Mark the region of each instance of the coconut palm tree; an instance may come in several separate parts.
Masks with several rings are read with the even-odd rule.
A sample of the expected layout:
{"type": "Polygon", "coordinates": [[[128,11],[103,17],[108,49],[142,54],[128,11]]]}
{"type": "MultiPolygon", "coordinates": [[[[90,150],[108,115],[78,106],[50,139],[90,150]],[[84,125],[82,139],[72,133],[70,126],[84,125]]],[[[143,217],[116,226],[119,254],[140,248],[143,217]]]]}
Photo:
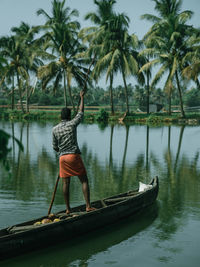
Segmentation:
{"type": "MultiPolygon", "coordinates": [[[[4,73],[6,68],[8,67],[8,63],[6,59],[5,58],[1,56],[1,51],[0,54],[0,86],[2,85],[5,79],[4,78],[4,74],[6,73],[4,73]]],[[[13,95],[11,91],[12,108],[13,110],[14,106],[14,103],[13,98],[14,100],[13,95]]],[[[1,90],[3,91],[2,87],[1,90]]]]}
{"type": "MultiPolygon", "coordinates": [[[[27,64],[28,56],[26,52],[27,52],[24,46],[15,36],[10,36],[12,37],[2,37],[0,40],[0,47],[2,56],[6,58],[8,62],[8,65],[4,68],[4,72],[3,77],[1,81],[3,82],[6,78],[10,79],[11,75],[13,78],[13,82],[16,75],[17,80],[19,95],[20,102],[23,113],[25,112],[24,109],[22,101],[22,79],[26,79],[28,75],[27,74],[26,68],[27,64]]],[[[14,89],[13,91],[13,96],[14,94],[14,89]]]]}
{"type": "Polygon", "coordinates": [[[107,19],[104,23],[98,30],[94,36],[92,50],[95,46],[95,44],[98,51],[98,58],[95,66],[93,71],[95,79],[98,79],[102,74],[106,74],[106,82],[109,78],[110,82],[111,113],[114,112],[112,104],[112,87],[114,74],[118,72],[122,74],[124,85],[126,101],[126,112],[129,113],[128,90],[126,81],[126,77],[137,73],[138,70],[137,53],[135,50],[138,44],[137,36],[128,34],[129,18],[123,13],[120,14],[112,13],[109,19],[107,19]]]}
{"type": "Polygon", "coordinates": [[[32,74],[36,75],[38,67],[43,64],[42,60],[39,58],[47,58],[47,54],[46,52],[41,50],[40,47],[40,43],[35,39],[35,35],[39,32],[38,31],[37,27],[30,27],[27,23],[21,22],[20,26],[18,27],[13,27],[12,26],[11,31],[15,33],[15,36],[18,41],[22,44],[23,44],[24,48],[26,51],[26,55],[29,59],[25,59],[27,63],[28,64],[24,65],[24,69],[26,70],[26,77],[24,87],[25,85],[26,103],[26,112],[29,112],[29,102],[31,94],[31,89],[30,78],[32,74]]]}
{"type": "Polygon", "coordinates": [[[36,72],[39,62],[41,63],[38,58],[36,58],[37,53],[38,49],[34,42],[34,35],[36,31],[26,23],[22,22],[19,28],[15,27],[10,29],[16,34],[10,37],[2,37],[0,40],[0,47],[1,55],[7,60],[8,64],[4,66],[3,74],[1,81],[2,83],[6,79],[8,83],[12,83],[12,110],[14,107],[14,95],[15,79],[17,82],[20,102],[23,113],[25,112],[22,101],[23,97],[23,93],[24,86],[26,89],[26,99],[27,104],[26,109],[28,113],[28,108],[30,93],[29,94],[30,80],[30,72],[36,72]]]}
{"type": "Polygon", "coordinates": [[[39,72],[39,76],[42,80],[44,86],[54,78],[54,89],[56,89],[59,82],[62,78],[64,82],[64,95],[65,105],[67,105],[66,92],[66,83],[67,85],[70,98],[73,109],[75,109],[71,93],[71,82],[73,78],[79,85],[83,85],[86,74],[87,69],[83,65],[83,60],[76,57],[76,54],[82,52],[84,48],[80,43],[77,36],[80,25],[77,21],[73,21],[72,17],[77,17],[79,12],[75,9],[71,10],[69,7],[65,7],[65,1],[54,0],[52,3],[52,13],[51,17],[44,9],[39,9],[37,12],[38,15],[42,15],[45,17],[46,21],[45,25],[39,27],[41,31],[42,29],[45,33],[42,37],[46,44],[46,49],[51,50],[55,56],[55,60],[51,62],[40,68],[39,72]]]}
{"type": "MultiPolygon", "coordinates": [[[[14,74],[10,72],[12,72],[12,68],[9,63],[10,58],[8,58],[8,55],[6,55],[8,51],[5,51],[6,48],[7,50],[7,45],[4,45],[7,43],[8,39],[9,38],[5,39],[5,37],[1,37],[3,38],[0,38],[0,71],[1,69],[0,78],[0,85],[1,85],[6,82],[5,81],[6,79],[7,84],[11,83],[11,79],[14,80],[14,74]]],[[[14,109],[14,84],[13,84],[11,92],[11,108],[14,109]]]]}
{"type": "MultiPolygon", "coordinates": [[[[143,72],[138,72],[138,76],[140,84],[144,84],[145,83],[146,91],[146,111],[148,115],[149,113],[150,96],[150,81],[152,74],[151,75],[151,70],[149,67],[149,69],[143,72]],[[146,84],[145,82],[146,81],[146,84]]],[[[139,68],[140,68],[144,65],[149,62],[149,56],[139,56],[138,58],[139,68]]],[[[144,43],[140,41],[140,48],[144,46],[144,43]]]]}
{"type": "MultiPolygon", "coordinates": [[[[82,29],[80,33],[80,35],[84,41],[88,41],[89,43],[89,49],[87,52],[90,57],[93,55],[95,58],[96,63],[100,57],[101,59],[102,50],[102,46],[104,39],[105,35],[109,29],[106,26],[108,21],[113,17],[114,13],[113,9],[116,2],[116,0],[94,0],[94,4],[95,4],[97,8],[96,12],[89,12],[85,17],[86,20],[90,20],[95,26],[90,27],[82,29]]],[[[110,99],[111,113],[114,114],[113,93],[113,81],[114,69],[110,74],[110,75],[106,77],[106,82],[109,78],[110,83],[109,88],[110,95],[110,99]]],[[[103,65],[103,66],[96,67],[93,71],[93,77],[96,81],[97,82],[104,70],[107,66],[103,65]]],[[[103,54],[105,54],[105,51],[103,51],[103,54]]]]}
{"type": "Polygon", "coordinates": [[[176,83],[179,95],[180,101],[180,106],[182,117],[185,117],[183,106],[182,92],[181,87],[180,78],[183,79],[182,72],[183,67],[182,63],[182,59],[188,51],[187,41],[188,39],[194,31],[193,27],[186,24],[186,23],[191,17],[193,13],[187,10],[182,12],[180,12],[182,1],[180,0],[153,0],[155,3],[155,10],[159,13],[159,17],[153,15],[147,14],[143,15],[142,18],[153,22],[154,24],[144,38],[144,41],[147,47],[140,54],[152,56],[155,58],[141,68],[142,72],[143,71],[148,69],[153,66],[160,65],[160,67],[153,80],[151,85],[154,85],[162,78],[164,74],[167,74],[167,78],[164,87],[164,88],[169,90],[169,95],[171,95],[171,88],[173,87],[173,83],[176,83]]]}
{"type": "Polygon", "coordinates": [[[187,53],[183,59],[183,64],[186,65],[182,72],[184,77],[185,77],[189,80],[194,80],[196,83],[198,88],[200,89],[200,84],[198,78],[198,77],[200,74],[200,42],[199,31],[197,36],[194,34],[188,41],[188,46],[190,47],[190,51],[188,52],[187,53]]]}
{"type": "Polygon", "coordinates": [[[129,18],[125,14],[121,13],[122,14],[116,14],[109,23],[110,31],[110,36],[109,33],[106,39],[105,38],[104,44],[105,48],[108,47],[108,52],[105,57],[106,59],[110,57],[109,66],[107,70],[107,76],[112,69],[116,72],[120,72],[123,80],[125,93],[126,111],[127,115],[129,112],[129,106],[128,89],[127,85],[126,78],[133,75],[141,82],[140,78],[142,78],[138,74],[139,59],[137,49],[139,44],[137,36],[134,34],[129,35],[128,31],[129,23],[129,18]]]}

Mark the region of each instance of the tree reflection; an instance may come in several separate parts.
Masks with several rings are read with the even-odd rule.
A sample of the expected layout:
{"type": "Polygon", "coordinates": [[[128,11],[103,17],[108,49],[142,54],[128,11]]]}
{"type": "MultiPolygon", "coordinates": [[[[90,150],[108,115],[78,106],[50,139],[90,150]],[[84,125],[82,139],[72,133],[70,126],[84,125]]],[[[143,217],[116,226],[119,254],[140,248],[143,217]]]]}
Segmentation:
{"type": "Polygon", "coordinates": [[[178,162],[180,153],[181,147],[183,136],[184,131],[185,127],[186,126],[181,126],[180,131],[179,139],[177,153],[176,152],[176,157],[174,167],[174,172],[176,173],[177,164],[178,162]]]}
{"type": "Polygon", "coordinates": [[[187,219],[187,210],[191,209],[191,204],[197,207],[200,200],[200,198],[196,184],[198,184],[200,176],[200,171],[197,164],[199,159],[199,152],[196,153],[193,159],[189,160],[187,156],[183,154],[180,154],[185,126],[180,126],[180,131],[177,150],[175,154],[172,153],[171,148],[171,125],[168,128],[168,146],[167,150],[163,155],[165,164],[154,159],[153,164],[157,168],[159,173],[162,173],[162,185],[160,188],[159,197],[161,202],[160,217],[159,215],[160,220],[158,224],[157,229],[159,230],[158,235],[159,240],[168,240],[177,230],[180,227],[184,224],[187,219]]]}
{"type": "MultiPolygon", "coordinates": [[[[177,150],[175,151],[171,147],[172,132],[171,131],[172,126],[168,126],[168,130],[166,140],[166,148],[163,152],[162,157],[157,157],[156,152],[151,151],[150,141],[151,127],[144,125],[146,133],[143,144],[146,140],[146,145],[143,152],[138,153],[132,162],[126,160],[130,146],[130,142],[129,137],[134,138],[134,134],[130,132],[130,125],[126,125],[120,126],[120,130],[123,129],[123,133],[125,137],[124,141],[123,150],[120,161],[116,161],[113,152],[113,139],[118,130],[114,125],[107,126],[110,130],[108,138],[109,142],[109,151],[104,163],[98,156],[98,153],[94,153],[88,148],[89,146],[85,143],[81,148],[83,159],[88,171],[91,190],[91,199],[94,200],[127,191],[136,186],[141,179],[145,177],[150,178],[153,172],[159,176],[161,187],[160,185],[159,199],[161,207],[159,214],[159,219],[157,227],[159,239],[168,239],[180,226],[184,221],[184,210],[189,208],[187,201],[191,200],[192,205],[197,205],[200,200],[197,183],[199,183],[200,171],[198,164],[199,160],[199,152],[195,152],[193,158],[189,157],[181,152],[185,127],[181,125],[179,136],[177,142],[177,150]]],[[[30,136],[30,125],[22,123],[20,126],[20,140],[16,139],[14,125],[12,125],[12,135],[7,134],[2,130],[0,130],[1,154],[1,161],[7,159],[11,149],[8,144],[9,139],[13,138],[12,147],[12,158],[10,159],[11,165],[12,176],[10,180],[3,176],[0,180],[0,185],[5,189],[12,188],[16,199],[20,199],[27,201],[44,197],[44,201],[50,203],[52,193],[55,183],[58,171],[58,159],[56,154],[50,153],[44,148],[38,151],[35,160],[31,160],[29,148],[30,136]],[[21,144],[24,140],[25,152],[21,149],[15,149],[15,142],[21,144]]],[[[75,196],[72,201],[79,202],[83,202],[81,187],[79,183],[78,179],[74,179],[71,188],[71,195],[75,196]]],[[[55,204],[64,203],[59,189],[55,200],[55,204]]]]}
{"type": "Polygon", "coordinates": [[[110,149],[109,160],[110,174],[112,173],[113,169],[113,138],[114,126],[113,124],[109,127],[111,128],[110,137],[110,149]]]}
{"type": "Polygon", "coordinates": [[[0,129],[0,161],[8,172],[9,168],[10,170],[10,165],[8,159],[7,159],[9,152],[13,149],[9,147],[9,139],[12,138],[13,140],[13,148],[15,141],[18,144],[20,152],[21,151],[23,151],[23,147],[22,142],[20,142],[16,137],[15,139],[14,135],[11,135],[5,131],[0,129]]]}

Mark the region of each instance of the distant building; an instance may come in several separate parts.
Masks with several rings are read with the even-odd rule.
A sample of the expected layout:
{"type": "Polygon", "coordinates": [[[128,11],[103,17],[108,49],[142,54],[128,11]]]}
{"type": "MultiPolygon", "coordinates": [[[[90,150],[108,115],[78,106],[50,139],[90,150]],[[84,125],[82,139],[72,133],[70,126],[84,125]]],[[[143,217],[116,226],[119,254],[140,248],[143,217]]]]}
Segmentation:
{"type": "MultiPolygon", "coordinates": [[[[163,107],[163,105],[159,104],[149,104],[149,112],[151,113],[155,113],[160,111],[163,107]]],[[[146,106],[142,106],[141,108],[140,106],[140,110],[143,112],[147,112],[147,107],[146,106]]]]}

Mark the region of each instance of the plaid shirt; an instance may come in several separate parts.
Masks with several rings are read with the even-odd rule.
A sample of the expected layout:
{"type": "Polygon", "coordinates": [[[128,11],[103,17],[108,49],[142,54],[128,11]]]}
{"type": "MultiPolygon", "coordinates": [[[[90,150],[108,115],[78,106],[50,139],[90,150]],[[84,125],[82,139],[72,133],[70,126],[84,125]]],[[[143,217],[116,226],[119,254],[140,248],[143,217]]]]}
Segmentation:
{"type": "Polygon", "coordinates": [[[54,127],[53,128],[53,139],[52,144],[55,151],[59,152],[59,156],[66,154],[74,154],[76,153],[81,154],[80,150],[78,146],[77,137],[77,127],[78,125],[81,121],[83,117],[83,112],[79,112],[72,120],[68,121],[66,120],[62,120],[59,124],[54,127]]]}

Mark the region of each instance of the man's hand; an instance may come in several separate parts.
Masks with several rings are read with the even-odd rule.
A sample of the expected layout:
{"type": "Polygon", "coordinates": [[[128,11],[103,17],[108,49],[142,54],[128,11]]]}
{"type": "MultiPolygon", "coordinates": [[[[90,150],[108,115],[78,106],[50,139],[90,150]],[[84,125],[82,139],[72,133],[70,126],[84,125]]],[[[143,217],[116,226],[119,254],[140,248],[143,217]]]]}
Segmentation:
{"type": "Polygon", "coordinates": [[[85,93],[85,91],[83,90],[80,91],[80,96],[81,98],[84,97],[85,93]]]}

